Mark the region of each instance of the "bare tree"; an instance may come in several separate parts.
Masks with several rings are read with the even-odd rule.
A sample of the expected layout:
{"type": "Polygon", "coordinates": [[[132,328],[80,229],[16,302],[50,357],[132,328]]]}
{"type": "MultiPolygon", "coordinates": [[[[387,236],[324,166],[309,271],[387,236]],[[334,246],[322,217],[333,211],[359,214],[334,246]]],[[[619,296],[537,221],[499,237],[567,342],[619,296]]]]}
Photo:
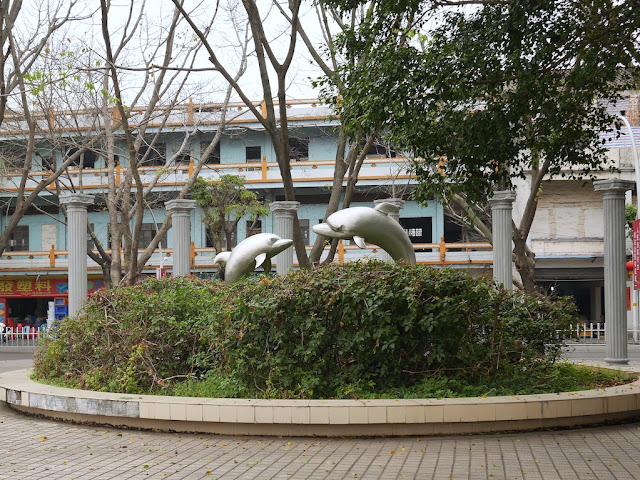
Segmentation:
{"type": "Polygon", "coordinates": [[[59,167],[36,181],[32,176],[32,161],[38,122],[27,99],[27,85],[28,77],[55,33],[72,20],[76,20],[77,0],[40,3],[37,11],[25,9],[21,0],[0,0],[0,115],[0,128],[6,129],[8,123],[25,131],[17,148],[10,153],[5,151],[1,154],[3,168],[10,172],[15,192],[15,204],[6,209],[12,213],[0,237],[0,253],[4,252],[15,229],[19,222],[47,187],[53,183],[82,152],[78,152],[59,167]]]}

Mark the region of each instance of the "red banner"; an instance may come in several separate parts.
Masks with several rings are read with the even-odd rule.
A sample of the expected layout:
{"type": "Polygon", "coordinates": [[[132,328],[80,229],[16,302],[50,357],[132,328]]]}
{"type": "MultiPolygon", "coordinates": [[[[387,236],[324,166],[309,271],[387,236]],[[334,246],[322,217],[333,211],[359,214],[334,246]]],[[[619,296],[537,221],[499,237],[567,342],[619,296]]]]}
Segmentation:
{"type": "MultiPolygon", "coordinates": [[[[9,297],[15,296],[22,297],[47,297],[68,296],[68,280],[64,279],[47,279],[41,278],[36,280],[25,279],[7,280],[0,280],[0,296],[9,297]]],[[[89,294],[104,286],[103,280],[89,280],[87,285],[89,294]]]]}
{"type": "Polygon", "coordinates": [[[634,287],[634,290],[640,290],[640,219],[634,221],[632,225],[633,233],[632,253],[633,261],[634,287]]]}

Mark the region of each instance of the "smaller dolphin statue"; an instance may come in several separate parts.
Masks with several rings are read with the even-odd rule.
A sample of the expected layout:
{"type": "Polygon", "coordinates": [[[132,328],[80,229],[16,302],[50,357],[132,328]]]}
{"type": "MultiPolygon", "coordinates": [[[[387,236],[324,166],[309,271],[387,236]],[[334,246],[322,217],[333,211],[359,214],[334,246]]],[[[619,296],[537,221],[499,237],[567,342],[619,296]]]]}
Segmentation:
{"type": "Polygon", "coordinates": [[[258,267],[263,266],[266,273],[271,271],[272,264],[271,258],[290,247],[293,243],[293,240],[287,239],[281,239],[279,236],[272,233],[261,233],[249,237],[242,241],[230,252],[220,252],[216,256],[213,262],[219,264],[224,262],[224,280],[226,284],[235,283],[243,277],[250,274],[258,267]]]}
{"type": "Polygon", "coordinates": [[[392,212],[397,213],[400,209],[389,203],[384,202],[379,204],[374,208],[364,207],[352,207],[338,211],[330,215],[325,222],[313,226],[312,230],[317,234],[332,238],[347,239],[353,239],[360,248],[366,248],[367,242],[378,246],[387,252],[395,261],[404,260],[412,264],[416,263],[415,251],[407,234],[400,224],[387,215],[392,212]]]}

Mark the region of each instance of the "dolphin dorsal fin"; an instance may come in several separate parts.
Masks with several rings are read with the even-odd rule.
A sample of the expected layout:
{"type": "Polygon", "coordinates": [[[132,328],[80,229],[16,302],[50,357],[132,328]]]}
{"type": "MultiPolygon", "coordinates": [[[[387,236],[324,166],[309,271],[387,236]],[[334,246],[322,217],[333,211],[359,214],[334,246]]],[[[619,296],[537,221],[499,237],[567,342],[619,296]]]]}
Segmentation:
{"type": "Polygon", "coordinates": [[[214,264],[227,263],[230,255],[231,255],[231,252],[225,251],[224,251],[217,254],[214,259],[214,264]]]}
{"type": "Polygon", "coordinates": [[[358,247],[362,249],[366,249],[367,247],[366,242],[364,238],[360,236],[354,236],[353,239],[358,247]]]}
{"type": "Polygon", "coordinates": [[[400,209],[391,203],[383,202],[375,206],[375,210],[386,215],[390,213],[397,213],[401,210],[400,209]]]}
{"type": "Polygon", "coordinates": [[[266,253],[262,253],[257,256],[256,256],[255,260],[256,264],[256,268],[260,267],[265,261],[267,257],[266,253]]]}

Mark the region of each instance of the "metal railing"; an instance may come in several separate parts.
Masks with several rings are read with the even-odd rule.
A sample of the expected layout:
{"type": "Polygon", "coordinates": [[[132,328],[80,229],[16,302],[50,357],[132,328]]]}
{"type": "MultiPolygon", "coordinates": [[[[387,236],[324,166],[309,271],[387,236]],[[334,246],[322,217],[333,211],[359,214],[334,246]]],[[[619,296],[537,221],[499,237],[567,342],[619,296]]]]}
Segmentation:
{"type": "Polygon", "coordinates": [[[24,327],[20,330],[9,327],[5,329],[5,331],[0,333],[0,349],[4,348],[23,347],[36,347],[41,337],[42,338],[46,334],[46,330],[42,329],[37,329],[30,327],[24,327]]]}
{"type": "MultiPolygon", "coordinates": [[[[569,331],[559,331],[558,334],[567,344],[606,344],[605,329],[605,323],[579,323],[581,324],[571,325],[569,331]]],[[[628,343],[635,344],[640,343],[638,340],[640,337],[640,331],[629,329],[627,331],[628,343]]]]}
{"type": "MultiPolygon", "coordinates": [[[[443,239],[437,243],[428,243],[414,244],[418,263],[433,265],[491,265],[493,261],[492,245],[488,243],[445,243],[443,239]]],[[[57,270],[66,272],[68,267],[68,250],[58,250],[52,245],[51,250],[39,251],[5,251],[0,257],[0,268],[6,271],[19,269],[57,270]]],[[[369,245],[365,251],[354,245],[346,245],[341,241],[334,261],[345,262],[380,255],[382,250],[374,245],[369,245]]],[[[217,266],[213,261],[217,251],[211,247],[195,247],[192,241],[190,252],[191,267],[196,270],[200,268],[208,269],[217,266]]],[[[165,266],[169,266],[166,261],[173,253],[172,249],[163,248],[161,252],[157,249],[147,263],[149,268],[158,268],[163,261],[165,266]]],[[[88,266],[89,270],[100,271],[100,267],[94,262],[89,259],[88,266]]],[[[307,250],[311,251],[311,246],[307,246],[307,250]]],[[[328,252],[328,246],[324,248],[328,252]]],[[[140,248],[139,253],[144,252],[140,248]]],[[[110,250],[105,251],[110,254],[110,250]]]]}

